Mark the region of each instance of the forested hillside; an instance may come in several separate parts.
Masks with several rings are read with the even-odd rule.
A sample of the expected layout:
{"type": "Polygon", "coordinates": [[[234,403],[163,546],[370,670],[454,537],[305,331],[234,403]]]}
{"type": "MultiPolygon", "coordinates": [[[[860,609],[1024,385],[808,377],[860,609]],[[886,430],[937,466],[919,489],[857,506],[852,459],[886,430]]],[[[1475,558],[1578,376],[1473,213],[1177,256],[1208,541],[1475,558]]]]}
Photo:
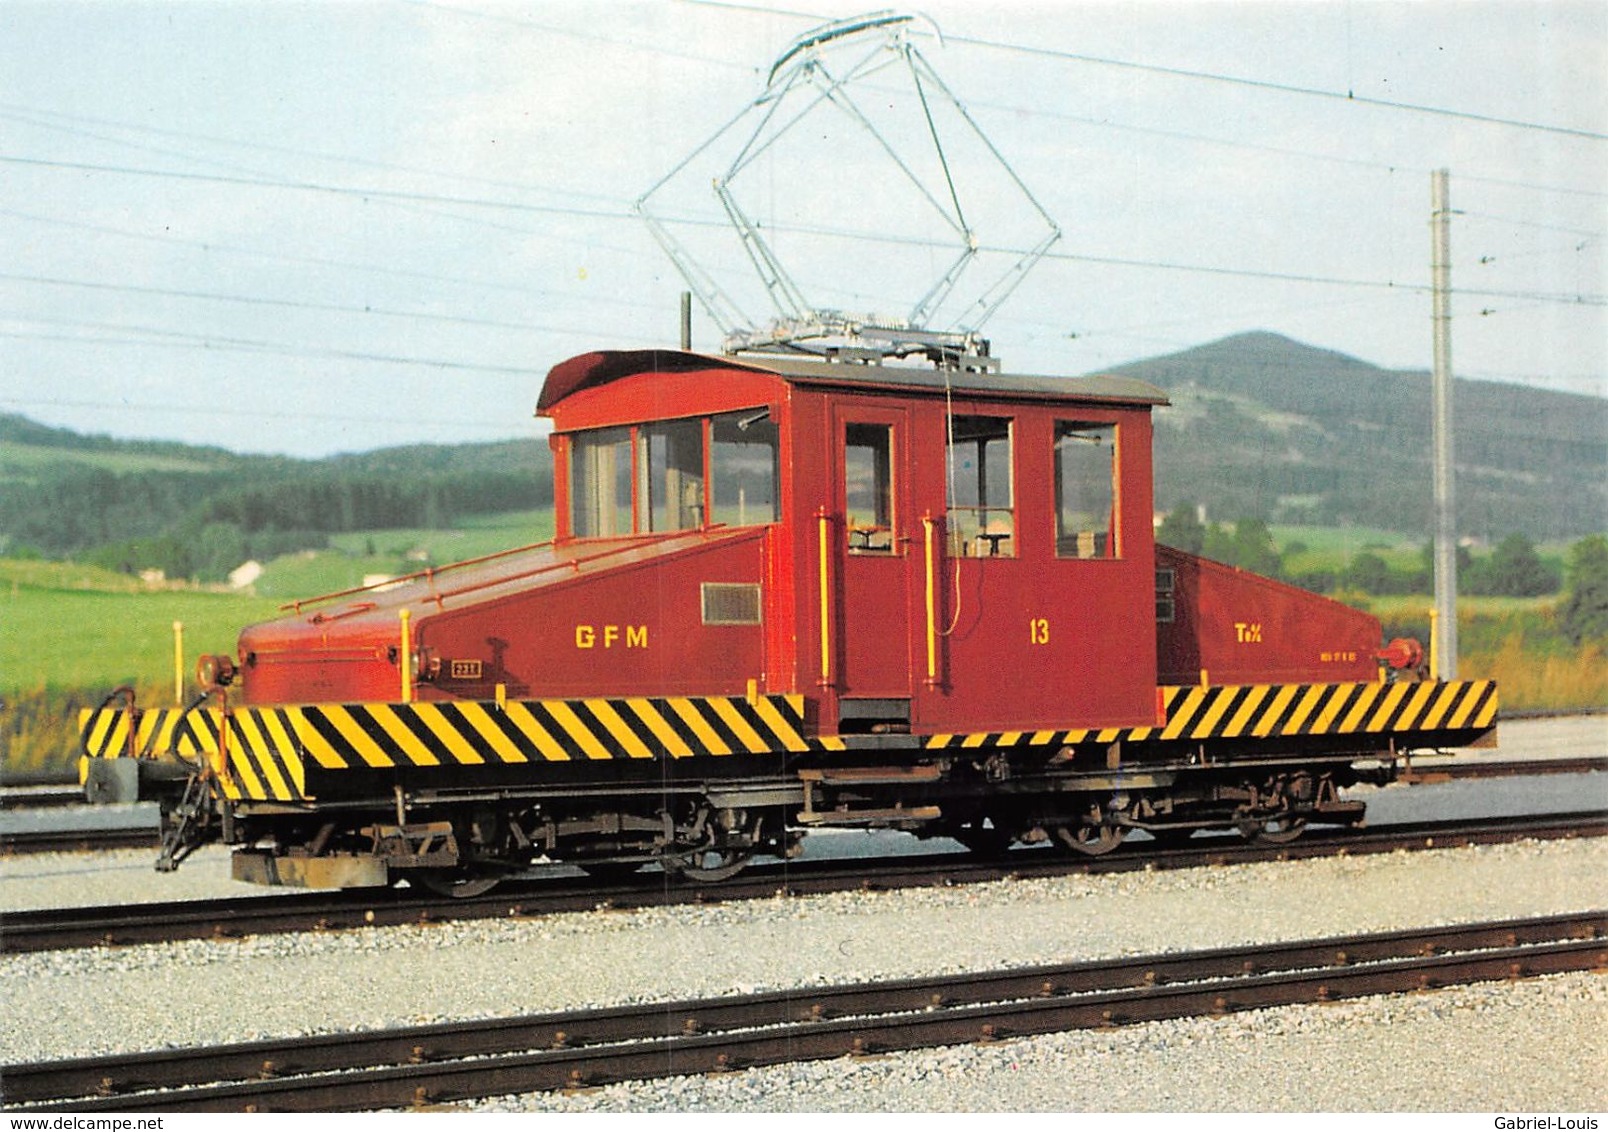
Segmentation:
{"type": "Polygon", "coordinates": [[[552,497],[552,456],[542,440],[447,446],[420,445],[316,460],[247,456],[177,444],[122,441],[47,428],[17,416],[0,416],[0,555],[75,558],[127,572],[161,568],[171,577],[220,578],[243,561],[324,546],[331,533],[401,527],[439,529],[467,515],[528,509],[548,505],[552,497]]]}
{"type": "MultiPolygon", "coordinates": [[[[1424,536],[1431,530],[1431,393],[1428,373],[1385,370],[1337,353],[1316,349],[1273,334],[1250,333],[1116,369],[1166,388],[1174,404],[1156,413],[1157,508],[1167,511],[1183,503],[1202,503],[1217,517],[1252,516],[1272,523],[1373,526],[1424,536]]],[[[1459,379],[1453,387],[1458,530],[1493,541],[1517,532],[1537,540],[1579,537],[1608,529],[1608,400],[1507,384],[1459,379]]]]}
{"type": "MultiPolygon", "coordinates": [[[[418,445],[314,460],[238,455],[214,448],[83,436],[7,414],[0,417],[0,556],[74,558],[127,572],[162,568],[169,576],[216,580],[243,561],[323,546],[332,533],[393,528],[443,529],[470,515],[544,508],[552,501],[552,457],[544,439],[452,446],[418,445]]],[[[1392,371],[1266,333],[1251,333],[1116,369],[1166,388],[1173,404],[1156,412],[1157,510],[1204,506],[1210,519],[1336,527],[1374,527],[1426,538],[1430,529],[1430,392],[1427,374],[1392,371]]],[[[1537,540],[1569,540],[1608,529],[1608,400],[1494,383],[1459,380],[1455,412],[1459,531],[1495,542],[1515,533],[1537,540]]]]}

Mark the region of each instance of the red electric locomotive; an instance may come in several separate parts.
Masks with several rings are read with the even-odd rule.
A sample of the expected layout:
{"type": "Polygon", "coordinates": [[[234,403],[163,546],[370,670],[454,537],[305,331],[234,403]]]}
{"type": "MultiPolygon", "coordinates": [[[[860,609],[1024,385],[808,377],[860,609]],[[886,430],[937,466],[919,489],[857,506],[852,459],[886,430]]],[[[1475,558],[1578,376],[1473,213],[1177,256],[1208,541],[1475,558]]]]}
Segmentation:
{"type": "Polygon", "coordinates": [[[1497,695],[1491,683],[1420,680],[1416,644],[1383,645],[1376,618],[1290,587],[1154,544],[1150,415],[1163,392],[1134,379],[1009,376],[987,355],[940,356],[938,366],[660,351],[586,353],[551,370],[537,407],[554,425],[557,536],[554,541],[293,605],[285,618],[246,629],[235,656],[202,659],[208,694],[188,709],[145,711],[121,702],[86,715],[84,777],[91,799],[162,798],[165,868],[212,838],[235,845],[235,876],[256,882],[321,886],[378,885],[408,877],[456,892],[476,891],[542,857],[612,871],[651,863],[702,880],[731,875],[756,853],[787,855],[813,827],[891,827],[957,839],[982,852],[1044,839],[1080,852],[1105,852],[1135,828],[1165,839],[1225,826],[1259,838],[1292,838],[1310,821],[1357,822],[1363,807],[1340,792],[1358,781],[1388,782],[1405,752],[1482,741],[1494,728],[1497,695]]]}

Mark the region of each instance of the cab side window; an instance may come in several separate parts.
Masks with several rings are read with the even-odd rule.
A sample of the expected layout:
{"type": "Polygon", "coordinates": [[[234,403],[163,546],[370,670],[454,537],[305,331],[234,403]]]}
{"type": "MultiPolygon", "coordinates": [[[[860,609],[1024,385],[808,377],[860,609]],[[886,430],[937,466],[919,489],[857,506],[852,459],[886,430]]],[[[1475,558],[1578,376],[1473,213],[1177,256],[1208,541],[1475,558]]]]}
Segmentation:
{"type": "Polygon", "coordinates": [[[1012,485],[1011,421],[1007,418],[957,416],[950,419],[946,470],[948,499],[947,526],[951,555],[962,557],[1011,557],[1016,554],[1012,485]]]}
{"type": "Polygon", "coordinates": [[[710,461],[712,522],[734,527],[779,521],[779,430],[765,410],[716,415],[711,421],[711,450],[710,461]]]}
{"type": "Polygon", "coordinates": [[[1115,557],[1115,487],[1117,426],[1109,423],[1068,421],[1057,422],[1055,434],[1055,474],[1057,517],[1057,553],[1060,557],[1095,559],[1115,557]]]}

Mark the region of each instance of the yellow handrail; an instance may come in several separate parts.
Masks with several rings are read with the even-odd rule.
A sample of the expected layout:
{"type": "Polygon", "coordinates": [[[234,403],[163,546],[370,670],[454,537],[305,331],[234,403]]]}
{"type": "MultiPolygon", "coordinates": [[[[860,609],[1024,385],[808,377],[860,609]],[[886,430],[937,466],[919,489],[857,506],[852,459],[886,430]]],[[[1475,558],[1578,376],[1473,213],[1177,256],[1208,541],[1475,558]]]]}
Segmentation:
{"type": "Polygon", "coordinates": [[[937,684],[937,647],[934,522],[930,516],[923,516],[925,559],[925,596],[927,685],[932,686],[937,684]]]}
{"type": "Polygon", "coordinates": [[[830,605],[829,549],[830,531],[830,521],[824,510],[818,513],[819,561],[820,637],[821,641],[820,672],[820,685],[828,688],[831,682],[830,605]]]}
{"type": "Polygon", "coordinates": [[[174,643],[174,706],[182,706],[184,699],[185,681],[183,635],[183,621],[176,620],[172,623],[174,643]]]}
{"type": "Polygon", "coordinates": [[[400,647],[399,660],[401,675],[401,702],[407,704],[413,702],[413,671],[410,623],[411,611],[404,607],[399,611],[400,629],[400,647]]]}

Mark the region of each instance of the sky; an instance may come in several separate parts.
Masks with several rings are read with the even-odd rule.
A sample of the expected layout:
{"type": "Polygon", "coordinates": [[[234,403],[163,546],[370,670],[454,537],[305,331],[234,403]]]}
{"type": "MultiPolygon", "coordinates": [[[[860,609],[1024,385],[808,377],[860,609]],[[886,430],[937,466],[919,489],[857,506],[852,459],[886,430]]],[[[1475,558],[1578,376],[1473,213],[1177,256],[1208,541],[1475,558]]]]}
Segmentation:
{"type": "MultiPolygon", "coordinates": [[[[311,457],[416,442],[450,443],[539,435],[532,411],[547,369],[582,351],[677,345],[682,275],[634,207],[642,197],[707,280],[757,324],[773,314],[711,187],[756,129],[773,64],[808,30],[870,8],[695,1],[413,0],[162,2],[8,0],[0,6],[0,410],[80,431],[311,457]]],[[[901,27],[932,72],[918,93],[909,72],[890,66],[842,88],[878,133],[827,103],[789,102],[770,122],[797,121],[730,178],[731,191],[812,307],[906,316],[966,245],[944,216],[958,211],[982,251],[928,325],[949,330],[1054,226],[1061,236],[980,326],[1009,372],[1077,375],[1259,329],[1392,368],[1430,369],[1430,173],[1450,173],[1454,367],[1459,376],[1608,394],[1608,4],[1415,2],[1116,3],[943,1],[901,27]],[[945,150],[942,164],[909,113],[924,93],[945,150]],[[938,79],[977,129],[942,99],[938,79]]],[[[820,65],[838,76],[877,51],[881,31],[824,48],[820,65]]],[[[718,351],[724,327],[699,307],[693,347],[718,351]]]]}

